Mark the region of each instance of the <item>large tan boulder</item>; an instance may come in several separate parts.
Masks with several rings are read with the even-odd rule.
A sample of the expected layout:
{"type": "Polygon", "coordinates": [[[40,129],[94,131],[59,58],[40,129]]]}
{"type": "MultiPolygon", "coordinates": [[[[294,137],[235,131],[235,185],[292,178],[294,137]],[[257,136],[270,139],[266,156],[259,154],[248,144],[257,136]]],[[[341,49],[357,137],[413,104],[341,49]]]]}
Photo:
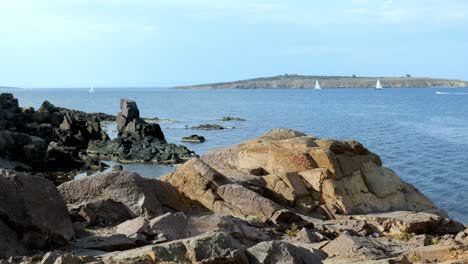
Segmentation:
{"type": "Polygon", "coordinates": [[[407,211],[423,211],[436,208],[433,203],[413,186],[403,181],[391,170],[382,166],[380,158],[368,150],[358,142],[351,140],[339,140],[321,139],[292,130],[284,129],[275,129],[259,137],[230,147],[217,149],[209,152],[202,157],[203,162],[210,166],[219,174],[225,175],[229,180],[246,186],[253,186],[261,191],[278,204],[295,208],[301,212],[308,214],[319,208],[326,211],[329,215],[356,214],[361,214],[402,210],[407,211]]]}
{"type": "Polygon", "coordinates": [[[154,217],[165,213],[171,210],[178,210],[188,212],[199,209],[204,209],[187,199],[177,190],[171,184],[154,179],[144,178],[135,173],[122,171],[105,173],[67,182],[59,186],[58,188],[66,203],[71,207],[85,206],[90,202],[94,202],[106,200],[111,200],[124,205],[132,217],[143,215],[154,217]]]}
{"type": "Polygon", "coordinates": [[[226,214],[238,217],[245,218],[250,216],[257,217],[264,221],[270,221],[274,222],[281,217],[283,222],[291,219],[284,218],[289,212],[273,201],[239,184],[234,183],[229,179],[206,164],[198,158],[193,158],[180,167],[174,172],[166,175],[161,178],[162,181],[167,182],[174,186],[187,197],[192,200],[197,201],[207,208],[216,213],[226,214]]]}

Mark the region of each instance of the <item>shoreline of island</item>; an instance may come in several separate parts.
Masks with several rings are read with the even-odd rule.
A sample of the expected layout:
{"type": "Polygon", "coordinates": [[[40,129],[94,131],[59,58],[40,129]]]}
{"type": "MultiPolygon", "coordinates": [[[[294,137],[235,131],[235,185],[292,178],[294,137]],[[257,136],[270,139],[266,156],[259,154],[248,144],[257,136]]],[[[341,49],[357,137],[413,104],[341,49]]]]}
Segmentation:
{"type": "Polygon", "coordinates": [[[418,77],[368,77],[346,76],[313,76],[289,74],[276,76],[256,78],[229,82],[224,82],[205,84],[189,85],[185,85],[170,87],[173,89],[313,89],[317,80],[322,89],[340,89],[363,88],[374,88],[379,80],[384,88],[439,88],[459,88],[468,87],[468,82],[463,80],[440,78],[418,77]]]}

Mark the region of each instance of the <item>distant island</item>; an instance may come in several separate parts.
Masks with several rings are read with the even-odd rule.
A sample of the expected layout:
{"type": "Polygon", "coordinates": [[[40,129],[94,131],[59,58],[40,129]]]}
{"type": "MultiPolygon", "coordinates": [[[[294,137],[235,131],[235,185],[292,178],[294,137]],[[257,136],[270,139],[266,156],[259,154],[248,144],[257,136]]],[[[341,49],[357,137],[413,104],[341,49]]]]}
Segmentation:
{"type": "Polygon", "coordinates": [[[0,89],[19,89],[16,87],[2,86],[1,86],[0,85],[0,89]]]}
{"type": "Polygon", "coordinates": [[[183,86],[176,86],[175,89],[258,89],[262,88],[269,89],[278,89],[282,88],[295,89],[313,88],[317,79],[322,88],[372,88],[376,86],[377,79],[379,80],[384,88],[419,88],[442,87],[468,87],[468,82],[459,80],[421,77],[412,77],[408,75],[405,77],[367,77],[345,76],[313,76],[290,74],[276,76],[257,78],[237,81],[195,85],[183,86]]]}

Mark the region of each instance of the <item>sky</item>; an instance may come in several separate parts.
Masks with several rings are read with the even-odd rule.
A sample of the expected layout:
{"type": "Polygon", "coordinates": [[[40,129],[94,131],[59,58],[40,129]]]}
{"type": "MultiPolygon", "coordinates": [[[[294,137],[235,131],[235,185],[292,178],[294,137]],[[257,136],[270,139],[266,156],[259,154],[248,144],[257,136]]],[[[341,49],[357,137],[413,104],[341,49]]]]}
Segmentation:
{"type": "Polygon", "coordinates": [[[462,0],[217,0],[0,0],[0,85],[23,87],[88,87],[93,84],[97,87],[158,87],[227,81],[284,74],[363,76],[401,76],[405,75],[454,78],[468,80],[468,1],[462,0]]]}

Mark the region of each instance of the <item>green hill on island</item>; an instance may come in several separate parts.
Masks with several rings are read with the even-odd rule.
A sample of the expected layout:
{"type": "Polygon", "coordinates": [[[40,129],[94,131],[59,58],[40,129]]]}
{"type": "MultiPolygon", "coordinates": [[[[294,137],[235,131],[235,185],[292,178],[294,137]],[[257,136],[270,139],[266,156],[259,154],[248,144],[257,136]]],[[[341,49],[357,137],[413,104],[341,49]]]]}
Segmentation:
{"type": "Polygon", "coordinates": [[[379,80],[384,88],[419,88],[442,87],[468,87],[468,82],[459,80],[450,79],[419,77],[371,77],[339,76],[312,76],[288,74],[278,76],[258,78],[228,82],[195,85],[183,86],[179,86],[173,87],[179,89],[259,89],[263,88],[270,89],[275,89],[286,88],[291,89],[314,88],[316,79],[322,88],[372,88],[376,86],[377,79],[379,80]]]}

